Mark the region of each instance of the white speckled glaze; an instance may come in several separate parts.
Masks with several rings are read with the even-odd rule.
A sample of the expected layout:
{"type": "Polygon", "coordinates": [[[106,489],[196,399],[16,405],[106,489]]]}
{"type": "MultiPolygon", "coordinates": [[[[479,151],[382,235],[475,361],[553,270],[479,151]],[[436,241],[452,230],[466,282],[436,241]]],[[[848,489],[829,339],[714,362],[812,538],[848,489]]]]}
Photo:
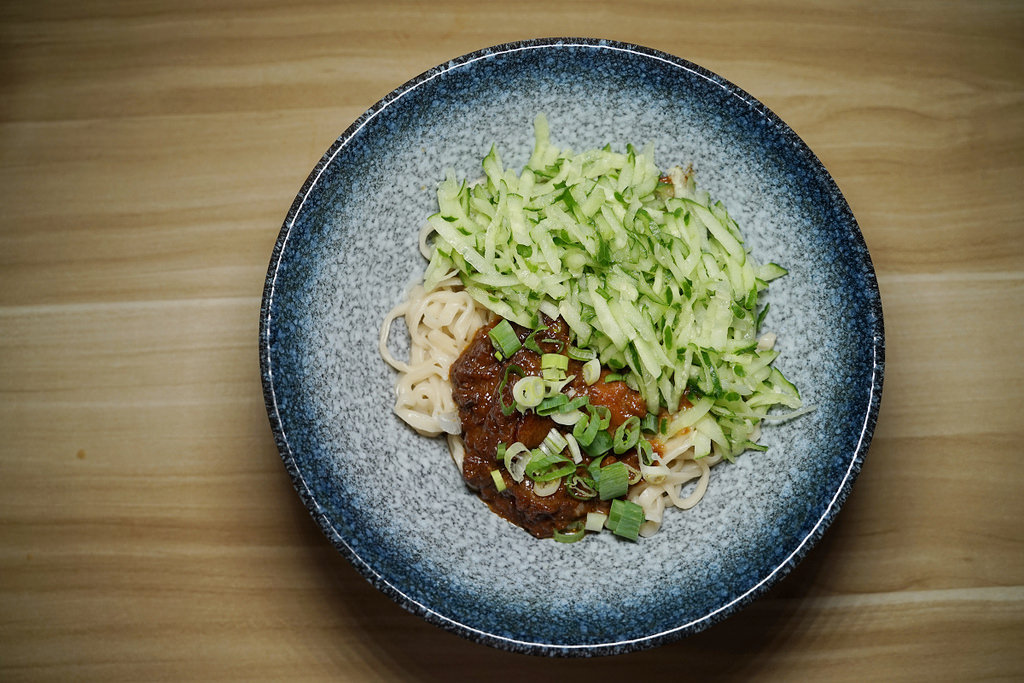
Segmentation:
{"type": "Polygon", "coordinates": [[[352,124],[318,163],[290,209],[273,254],[266,282],[260,329],[261,370],[270,420],[284,463],[306,505],[331,541],[367,579],[407,609],[463,636],[504,649],[539,654],[592,656],[650,647],[705,628],[747,604],[788,573],[825,531],[848,494],[868,448],[881,396],[884,345],[881,306],[872,266],[854,217],[830,176],[803,142],[772,112],[724,79],[681,59],[637,46],[598,40],[548,39],[499,46],[458,58],[423,74],[391,93],[352,124]],[[759,261],[777,261],[791,273],[771,286],[766,328],[779,334],[779,366],[818,410],[790,423],[764,428],[765,453],[746,453],[734,464],[715,467],[707,496],[693,511],[669,511],[658,535],[634,544],[603,533],[572,545],[537,540],[494,515],[463,484],[442,440],[421,438],[392,415],[394,373],[379,359],[376,346],[379,322],[426,266],[416,247],[419,227],[436,208],[434,190],[448,168],[467,178],[480,176],[480,161],[494,142],[508,167],[522,168],[532,147],[532,120],[539,111],[547,113],[554,143],[577,150],[598,146],[655,143],[658,166],[693,163],[699,185],[727,205],[759,261]]]}

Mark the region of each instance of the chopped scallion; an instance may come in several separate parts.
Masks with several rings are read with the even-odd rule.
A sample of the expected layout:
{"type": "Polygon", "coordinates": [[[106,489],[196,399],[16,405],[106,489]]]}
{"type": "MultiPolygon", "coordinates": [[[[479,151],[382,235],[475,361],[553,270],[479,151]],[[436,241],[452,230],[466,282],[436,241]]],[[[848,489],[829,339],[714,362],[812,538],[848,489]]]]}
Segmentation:
{"type": "Polygon", "coordinates": [[[525,374],[522,368],[515,364],[510,364],[505,367],[502,379],[496,390],[497,396],[503,415],[507,416],[512,414],[515,408],[515,401],[507,405],[504,401],[504,389],[507,384],[509,374],[512,373],[519,375],[521,377],[525,374]]]}
{"type": "Polygon", "coordinates": [[[601,476],[598,482],[598,493],[601,500],[609,500],[621,497],[627,493],[628,489],[628,485],[629,473],[624,462],[620,461],[601,468],[601,476]]]}
{"type": "Polygon", "coordinates": [[[511,477],[517,482],[522,482],[525,476],[526,467],[532,456],[531,451],[521,442],[517,441],[506,448],[503,458],[503,462],[511,477]]]}
{"type": "Polygon", "coordinates": [[[608,517],[606,514],[599,512],[588,512],[585,525],[586,530],[591,531],[600,532],[603,528],[608,517]]]}
{"type": "Polygon", "coordinates": [[[613,451],[617,454],[621,454],[635,447],[640,437],[640,418],[635,416],[631,416],[616,429],[613,439],[613,451]]]}
{"type": "Polygon", "coordinates": [[[564,436],[556,429],[552,428],[542,443],[542,447],[546,446],[550,453],[556,454],[561,452],[568,446],[568,442],[564,436]]]}
{"type": "Polygon", "coordinates": [[[645,520],[643,509],[640,505],[629,501],[617,499],[612,501],[608,521],[608,525],[612,532],[621,537],[631,540],[637,540],[640,528],[645,520]]]}
{"type": "Polygon", "coordinates": [[[584,451],[591,457],[607,453],[613,447],[613,436],[604,430],[598,430],[596,434],[589,444],[583,446],[584,451]]]}
{"type": "Polygon", "coordinates": [[[590,349],[581,348],[574,346],[570,346],[567,350],[567,354],[569,358],[582,362],[586,362],[595,359],[596,352],[590,349]]]}
{"type": "Polygon", "coordinates": [[[488,332],[498,360],[505,360],[509,358],[522,347],[522,345],[510,323],[503,319],[488,332]]]}
{"type": "Polygon", "coordinates": [[[596,484],[590,478],[580,476],[574,473],[567,478],[566,483],[566,491],[573,497],[580,500],[588,500],[593,498],[597,495],[596,484]]]}
{"type": "Polygon", "coordinates": [[[543,400],[545,395],[546,387],[543,379],[535,376],[526,376],[517,381],[513,388],[513,396],[517,404],[525,408],[532,408],[538,406],[543,400]]]}
{"type": "Polygon", "coordinates": [[[578,521],[561,531],[557,530],[553,532],[553,539],[558,542],[565,543],[573,543],[582,539],[587,531],[585,525],[582,521],[578,521]]]}
{"type": "Polygon", "coordinates": [[[654,460],[652,443],[643,437],[637,443],[638,458],[642,466],[648,466],[652,465],[654,460]]]}
{"type": "Polygon", "coordinates": [[[541,365],[542,369],[552,368],[564,371],[568,369],[568,356],[560,354],[550,353],[544,353],[541,358],[541,365]]]}
{"type": "Polygon", "coordinates": [[[575,471],[575,464],[568,458],[559,454],[549,454],[540,449],[535,449],[532,453],[529,461],[526,465],[525,474],[535,481],[545,482],[560,478],[575,471]]]}

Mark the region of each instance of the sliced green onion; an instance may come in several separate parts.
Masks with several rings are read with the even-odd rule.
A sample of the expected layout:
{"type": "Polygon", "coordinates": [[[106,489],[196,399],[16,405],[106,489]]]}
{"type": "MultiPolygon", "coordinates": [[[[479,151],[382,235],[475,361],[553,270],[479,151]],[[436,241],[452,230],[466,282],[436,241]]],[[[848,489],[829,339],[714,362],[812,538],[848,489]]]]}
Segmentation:
{"type": "Polygon", "coordinates": [[[573,497],[579,500],[588,500],[597,496],[596,484],[590,479],[574,473],[566,479],[566,491],[573,497]]]}
{"type": "Polygon", "coordinates": [[[535,481],[544,482],[560,478],[575,471],[575,464],[568,458],[559,454],[550,454],[536,448],[532,453],[529,461],[526,465],[525,474],[535,481]]]}
{"type": "Polygon", "coordinates": [[[622,508],[620,503],[625,502],[621,499],[614,499],[611,504],[606,522],[606,526],[611,530],[614,530],[621,518],[622,508]]]}
{"type": "MultiPolygon", "coordinates": [[[[575,375],[571,375],[567,377],[560,371],[558,371],[558,377],[554,378],[544,377],[546,388],[545,396],[552,396],[558,393],[570,382],[575,378],[575,375]]],[[[551,370],[541,371],[551,373],[551,370]]]]}
{"type": "Polygon", "coordinates": [[[488,332],[498,360],[504,360],[510,357],[523,346],[511,325],[508,321],[503,319],[488,332]]]}
{"type": "Polygon", "coordinates": [[[563,370],[556,368],[542,368],[542,377],[546,382],[553,383],[558,383],[565,379],[565,373],[563,370]]]}
{"type": "Polygon", "coordinates": [[[600,532],[603,528],[608,518],[606,514],[599,512],[588,512],[585,525],[586,530],[591,531],[600,532]]]}
{"type": "Polygon", "coordinates": [[[609,373],[604,377],[604,382],[607,383],[618,381],[625,381],[629,375],[625,373],[609,373]]]}
{"type": "Polygon", "coordinates": [[[543,441],[541,445],[542,449],[546,448],[549,453],[554,454],[561,453],[568,445],[568,441],[556,428],[552,428],[543,441]]]}
{"type": "Polygon", "coordinates": [[[616,499],[612,501],[608,522],[612,532],[621,537],[634,541],[638,539],[640,527],[645,520],[643,508],[639,505],[630,501],[616,499]]]}
{"type": "Polygon", "coordinates": [[[588,411],[588,413],[575,423],[572,434],[580,445],[585,448],[593,442],[600,430],[600,423],[598,418],[588,411]]]}
{"type": "Polygon", "coordinates": [[[561,412],[567,412],[579,409],[589,404],[589,397],[586,395],[581,395],[572,399],[562,408],[561,412]]]}
{"type": "Polygon", "coordinates": [[[499,470],[495,469],[490,471],[490,473],[495,485],[496,489],[499,493],[506,490],[506,485],[503,476],[499,470]]]}
{"type": "Polygon", "coordinates": [[[631,486],[637,484],[643,477],[643,476],[640,470],[632,466],[627,463],[625,463],[628,475],[628,484],[631,486]]]}
{"type": "Polygon", "coordinates": [[[567,350],[567,354],[569,358],[582,362],[590,361],[596,357],[596,352],[590,349],[581,348],[574,346],[570,346],[567,350]]]}
{"type": "Polygon", "coordinates": [[[640,437],[640,418],[635,416],[631,416],[616,429],[613,439],[613,451],[617,454],[622,454],[636,446],[640,437]]]}
{"type": "Polygon", "coordinates": [[[496,390],[498,399],[503,415],[507,416],[512,414],[515,408],[515,402],[509,404],[505,404],[504,399],[504,389],[507,384],[509,373],[511,372],[523,377],[525,373],[521,367],[516,364],[508,364],[504,370],[503,377],[496,390]]]}
{"type": "Polygon", "coordinates": [[[568,412],[555,412],[550,414],[549,417],[558,424],[565,426],[574,426],[579,421],[585,417],[584,413],[579,410],[572,410],[568,412]]]}
{"type": "Polygon", "coordinates": [[[618,461],[601,469],[601,475],[598,484],[598,493],[601,500],[609,500],[621,497],[627,493],[628,489],[628,485],[629,473],[624,462],[618,461]]]}
{"type": "Polygon", "coordinates": [[[607,453],[613,447],[613,438],[611,434],[604,430],[599,430],[590,443],[583,446],[584,451],[591,457],[607,453]]]}
{"type": "Polygon", "coordinates": [[[643,432],[650,433],[654,433],[658,431],[657,421],[658,419],[656,413],[647,413],[641,420],[641,428],[643,432]]]}
{"type": "Polygon", "coordinates": [[[507,445],[503,442],[498,444],[496,448],[496,460],[503,461],[507,447],[507,445]]]}
{"type": "Polygon", "coordinates": [[[547,416],[557,412],[563,412],[561,408],[569,403],[569,398],[564,394],[559,393],[545,397],[536,407],[536,414],[543,416],[547,416]]]}
{"type": "Polygon", "coordinates": [[[540,355],[544,353],[543,349],[541,349],[536,339],[536,335],[541,331],[538,329],[530,333],[523,342],[523,346],[537,354],[540,355]]]}
{"type": "Polygon", "coordinates": [[[643,437],[637,443],[638,458],[642,466],[648,466],[652,465],[654,460],[652,443],[643,437]]]}
{"type": "Polygon", "coordinates": [[[596,357],[584,363],[583,368],[583,379],[588,386],[594,384],[600,376],[601,368],[600,362],[596,357]]]}
{"type": "Polygon", "coordinates": [[[541,365],[542,369],[547,369],[552,368],[564,371],[568,369],[568,356],[560,354],[550,353],[544,353],[541,358],[541,365]]]}
{"type": "Polygon", "coordinates": [[[513,394],[516,404],[525,408],[532,408],[538,406],[544,398],[546,387],[543,379],[535,376],[526,376],[517,381],[513,388],[513,394]]]}
{"type": "Polygon", "coordinates": [[[588,403],[589,399],[586,395],[580,396],[570,400],[565,394],[558,393],[546,397],[536,408],[537,414],[543,416],[551,416],[557,423],[572,425],[582,416],[579,409],[588,403]],[[563,420],[557,419],[559,414],[565,415],[569,414],[573,414],[571,419],[563,420]]]}
{"type": "Polygon", "coordinates": [[[521,442],[516,442],[506,448],[503,458],[503,462],[506,469],[515,482],[522,482],[525,476],[526,467],[532,456],[530,450],[521,442]]]}
{"type": "Polygon", "coordinates": [[[558,489],[561,483],[561,478],[553,478],[553,479],[541,482],[542,481],[535,481],[533,487],[534,494],[540,497],[546,497],[554,494],[558,489]]]}
{"type": "Polygon", "coordinates": [[[551,382],[557,382],[565,378],[567,367],[568,369],[568,356],[555,353],[544,353],[541,357],[541,361],[542,375],[545,380],[551,382]]]}
{"type": "Polygon", "coordinates": [[[586,532],[586,527],[584,523],[578,520],[562,531],[557,530],[553,532],[553,539],[558,542],[565,543],[573,543],[582,539],[586,532]]]}
{"type": "Polygon", "coordinates": [[[563,435],[566,441],[570,456],[575,464],[580,464],[582,461],[582,454],[579,446],[576,440],[571,433],[563,435]]]}

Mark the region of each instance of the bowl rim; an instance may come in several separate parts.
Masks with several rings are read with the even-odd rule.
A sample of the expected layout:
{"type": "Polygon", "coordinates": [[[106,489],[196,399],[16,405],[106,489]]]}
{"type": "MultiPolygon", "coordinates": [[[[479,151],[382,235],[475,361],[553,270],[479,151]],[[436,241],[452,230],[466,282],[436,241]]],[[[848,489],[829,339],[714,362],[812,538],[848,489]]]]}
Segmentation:
{"type": "Polygon", "coordinates": [[[844,196],[822,162],[788,124],[753,96],[721,76],[687,60],[656,49],[616,40],[580,37],[550,37],[515,41],[478,49],[432,67],[392,90],[359,116],[330,146],[308,175],[292,203],[275,242],[264,284],[259,323],[259,359],[264,400],[276,446],[294,487],[324,535],[366,580],[408,611],[459,636],[503,650],[536,655],[586,657],[617,654],[656,647],[706,629],[747,606],[787,576],[821,538],[841,510],[864,463],[877,422],[884,379],[885,353],[883,312],[876,274],[861,230],[844,196]],[[632,53],[644,59],[659,61],[704,79],[731,94],[768,121],[829,189],[842,219],[847,223],[867,287],[865,292],[872,344],[871,390],[857,443],[843,478],[816,524],[783,561],[746,592],[698,619],[656,633],[617,642],[582,644],[545,643],[519,640],[481,630],[451,618],[412,598],[374,569],[338,533],[301,472],[284,428],[275,390],[270,343],[273,306],[277,277],[296,220],[323,173],[367,124],[407,94],[433,80],[475,62],[519,51],[574,48],[632,53]]]}

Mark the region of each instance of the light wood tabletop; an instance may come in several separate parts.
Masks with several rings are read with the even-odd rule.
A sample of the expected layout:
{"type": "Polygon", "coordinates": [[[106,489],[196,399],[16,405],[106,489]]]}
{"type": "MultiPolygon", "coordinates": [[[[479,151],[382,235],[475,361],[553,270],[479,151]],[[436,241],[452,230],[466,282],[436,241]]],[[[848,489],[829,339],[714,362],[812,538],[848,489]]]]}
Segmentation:
{"type": "Polygon", "coordinates": [[[1018,2],[451,2],[108,1],[4,2],[0,15],[0,425],[0,680],[592,680],[595,676],[809,680],[964,680],[1024,678],[1024,458],[1018,450],[1024,387],[1024,5],[1018,2]],[[293,489],[272,440],[259,380],[257,327],[264,276],[282,220],[305,177],[338,135],[383,95],[436,64],[489,45],[544,35],[599,37],[633,42],[695,61],[753,94],[793,127],[829,169],[859,221],[879,278],[886,326],[886,379],[876,436],[852,495],[829,532],[792,574],[749,608],[700,634],[653,650],[599,659],[548,659],[502,652],[457,637],[406,612],[363,579],[322,535],[293,489]]]}

